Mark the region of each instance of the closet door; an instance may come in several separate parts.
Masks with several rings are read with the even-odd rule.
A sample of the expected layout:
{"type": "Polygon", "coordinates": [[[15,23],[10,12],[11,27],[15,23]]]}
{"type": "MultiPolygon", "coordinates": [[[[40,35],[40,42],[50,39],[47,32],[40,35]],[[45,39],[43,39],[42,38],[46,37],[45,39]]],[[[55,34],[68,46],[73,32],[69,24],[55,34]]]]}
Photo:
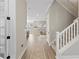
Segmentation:
{"type": "Polygon", "coordinates": [[[7,55],[7,48],[5,47],[7,47],[6,34],[6,21],[8,13],[8,0],[0,0],[0,59],[2,58],[5,59],[7,55]]]}

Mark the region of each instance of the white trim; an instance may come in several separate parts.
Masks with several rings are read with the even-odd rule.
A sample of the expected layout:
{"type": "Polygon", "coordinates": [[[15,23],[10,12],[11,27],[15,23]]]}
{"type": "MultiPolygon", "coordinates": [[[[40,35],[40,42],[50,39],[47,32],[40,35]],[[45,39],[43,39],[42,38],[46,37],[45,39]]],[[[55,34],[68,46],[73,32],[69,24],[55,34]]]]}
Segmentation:
{"type": "Polygon", "coordinates": [[[9,0],[9,15],[7,16],[11,17],[11,20],[7,22],[9,23],[8,25],[8,29],[7,29],[10,36],[11,34],[11,40],[7,40],[9,41],[8,44],[9,45],[8,48],[8,53],[11,57],[11,59],[14,59],[12,58],[16,59],[16,0],[9,0]]]}
{"type": "Polygon", "coordinates": [[[24,49],[24,50],[18,58],[19,59],[21,59],[25,52],[27,48],[24,49]]]}
{"type": "Polygon", "coordinates": [[[50,30],[49,23],[49,12],[47,15],[47,41],[50,47],[49,39],[50,41],[50,35],[49,30],[50,32],[49,28],[50,30]]]}

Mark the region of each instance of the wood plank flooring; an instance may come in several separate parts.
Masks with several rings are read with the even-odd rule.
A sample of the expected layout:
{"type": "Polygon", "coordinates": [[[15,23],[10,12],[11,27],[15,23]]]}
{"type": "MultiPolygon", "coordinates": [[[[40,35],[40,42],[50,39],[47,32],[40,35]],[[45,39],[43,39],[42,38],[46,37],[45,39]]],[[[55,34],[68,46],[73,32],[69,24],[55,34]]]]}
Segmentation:
{"type": "Polygon", "coordinates": [[[42,37],[35,39],[34,40],[32,35],[31,34],[30,37],[28,41],[28,47],[23,57],[21,58],[24,59],[55,59],[55,54],[54,50],[50,47],[49,47],[47,42],[46,41],[46,37],[42,36],[44,37],[40,36],[42,37]]]}

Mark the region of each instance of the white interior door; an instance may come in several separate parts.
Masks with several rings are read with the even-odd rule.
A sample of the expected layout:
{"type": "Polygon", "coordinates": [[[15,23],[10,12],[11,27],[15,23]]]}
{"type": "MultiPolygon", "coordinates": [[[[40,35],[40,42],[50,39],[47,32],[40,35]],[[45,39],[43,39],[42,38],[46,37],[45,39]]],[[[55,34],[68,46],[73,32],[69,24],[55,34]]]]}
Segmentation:
{"type": "Polygon", "coordinates": [[[7,45],[6,42],[7,44],[6,37],[6,21],[8,14],[8,0],[0,0],[0,58],[1,58],[5,59],[7,55],[7,47],[6,49],[7,45]]]}

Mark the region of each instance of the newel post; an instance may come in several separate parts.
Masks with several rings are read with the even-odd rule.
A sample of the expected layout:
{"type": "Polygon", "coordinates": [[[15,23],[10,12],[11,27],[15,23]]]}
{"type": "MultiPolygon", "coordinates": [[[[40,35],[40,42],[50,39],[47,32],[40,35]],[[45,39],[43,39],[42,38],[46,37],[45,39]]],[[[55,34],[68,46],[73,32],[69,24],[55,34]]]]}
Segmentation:
{"type": "Polygon", "coordinates": [[[59,53],[59,32],[56,32],[56,59],[60,59],[59,56],[60,58],[59,53]]]}
{"type": "Polygon", "coordinates": [[[77,37],[79,33],[79,17],[75,20],[74,21],[77,25],[77,37]]]}

